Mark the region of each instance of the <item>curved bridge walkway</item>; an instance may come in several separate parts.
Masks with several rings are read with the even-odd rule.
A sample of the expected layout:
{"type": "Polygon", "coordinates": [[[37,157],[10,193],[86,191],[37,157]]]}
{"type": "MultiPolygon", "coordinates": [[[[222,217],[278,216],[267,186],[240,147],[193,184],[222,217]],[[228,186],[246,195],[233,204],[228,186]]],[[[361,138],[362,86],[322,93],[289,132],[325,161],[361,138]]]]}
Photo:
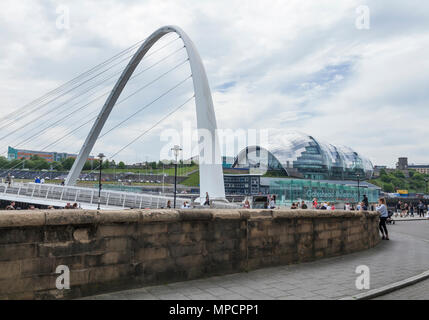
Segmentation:
{"type": "MultiPolygon", "coordinates": [[[[10,186],[6,183],[0,183],[0,199],[2,200],[56,206],[63,207],[68,203],[77,203],[84,209],[97,209],[98,205],[98,189],[81,187],[64,186],[51,184],[19,183],[15,183],[10,186]]],[[[100,206],[102,210],[121,210],[125,208],[158,208],[165,207],[169,199],[173,204],[173,197],[168,197],[157,195],[135,193],[106,190],[102,190],[100,200],[100,206]]],[[[189,201],[189,199],[180,198],[176,198],[176,203],[179,207],[185,201],[189,201]]]]}
{"type": "MultiPolygon", "coordinates": [[[[425,221],[405,221],[388,226],[391,240],[382,242],[375,248],[365,251],[303,264],[262,269],[250,272],[209,278],[197,280],[106,294],[87,298],[88,299],[132,299],[136,300],[149,299],[182,300],[221,300],[238,299],[242,300],[263,299],[339,299],[348,297],[365,292],[356,289],[355,282],[358,276],[355,272],[357,266],[364,265],[370,267],[370,289],[376,289],[416,275],[429,270],[429,220],[425,221]]],[[[419,286],[425,285],[426,281],[419,286]]]]}

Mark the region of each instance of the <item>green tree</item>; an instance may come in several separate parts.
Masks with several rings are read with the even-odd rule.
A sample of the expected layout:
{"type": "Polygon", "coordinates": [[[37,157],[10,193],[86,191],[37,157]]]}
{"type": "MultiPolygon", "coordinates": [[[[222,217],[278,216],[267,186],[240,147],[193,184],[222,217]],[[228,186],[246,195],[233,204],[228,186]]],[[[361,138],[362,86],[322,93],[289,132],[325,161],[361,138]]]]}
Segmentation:
{"type": "Polygon", "coordinates": [[[9,161],[8,166],[7,164],[7,168],[12,169],[12,168],[15,169],[20,169],[22,168],[22,164],[23,160],[14,159],[14,160],[9,161]]]}
{"type": "Polygon", "coordinates": [[[75,161],[75,159],[73,158],[67,158],[63,160],[62,160],[61,164],[65,171],[66,170],[71,170],[72,167],[75,161]]]}
{"type": "Polygon", "coordinates": [[[118,165],[118,168],[121,169],[125,169],[126,167],[125,163],[122,161],[120,161],[118,165]]]}
{"type": "Polygon", "coordinates": [[[64,169],[61,163],[56,161],[55,161],[51,163],[52,169],[58,171],[63,171],[64,169]]]}
{"type": "Polygon", "coordinates": [[[395,190],[394,186],[392,185],[394,184],[388,183],[384,183],[382,188],[383,190],[384,191],[390,193],[394,192],[395,190]]]}
{"type": "Polygon", "coordinates": [[[424,181],[425,178],[423,174],[416,172],[412,175],[411,180],[416,181],[424,181]]]}
{"type": "Polygon", "coordinates": [[[386,183],[390,183],[392,181],[392,177],[391,176],[387,174],[382,174],[384,175],[380,175],[380,180],[386,183]]]}
{"type": "Polygon", "coordinates": [[[92,169],[92,165],[91,161],[87,160],[84,165],[83,170],[90,170],[92,169]]]}
{"type": "Polygon", "coordinates": [[[2,156],[0,156],[0,168],[2,168],[2,169],[7,167],[9,164],[9,160],[6,158],[2,156]]]}
{"type": "Polygon", "coordinates": [[[403,178],[401,179],[405,178],[405,176],[403,172],[399,170],[394,170],[392,174],[396,177],[399,178],[403,178]]]}
{"type": "MultiPolygon", "coordinates": [[[[109,169],[110,167],[110,163],[108,159],[107,158],[104,162],[103,160],[102,167],[104,169],[109,169]]],[[[99,164],[98,162],[97,167],[99,164]]]]}

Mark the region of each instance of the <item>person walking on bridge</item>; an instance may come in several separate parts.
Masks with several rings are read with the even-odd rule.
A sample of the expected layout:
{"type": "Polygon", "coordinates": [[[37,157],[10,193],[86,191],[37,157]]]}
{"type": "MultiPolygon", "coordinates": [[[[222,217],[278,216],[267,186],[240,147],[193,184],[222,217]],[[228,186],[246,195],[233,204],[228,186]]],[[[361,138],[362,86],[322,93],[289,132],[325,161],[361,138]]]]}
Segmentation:
{"type": "Polygon", "coordinates": [[[12,182],[12,178],[10,173],[9,172],[6,178],[6,182],[7,182],[9,187],[10,187],[12,182]]]}
{"type": "Polygon", "coordinates": [[[380,217],[379,228],[382,234],[382,240],[389,240],[387,227],[386,226],[386,221],[388,217],[388,211],[385,203],[385,199],[384,198],[380,198],[379,200],[379,204],[376,208],[376,211],[380,213],[380,217]]]}
{"type": "Polygon", "coordinates": [[[204,205],[205,206],[210,206],[210,200],[208,192],[206,192],[206,199],[204,205]]]}

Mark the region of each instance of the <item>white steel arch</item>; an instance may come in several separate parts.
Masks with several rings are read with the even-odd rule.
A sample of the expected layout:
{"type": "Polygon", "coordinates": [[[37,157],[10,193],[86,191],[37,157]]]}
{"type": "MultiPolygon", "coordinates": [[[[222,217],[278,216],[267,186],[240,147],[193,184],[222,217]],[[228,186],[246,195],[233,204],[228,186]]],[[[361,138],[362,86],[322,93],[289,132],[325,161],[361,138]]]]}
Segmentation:
{"type": "Polygon", "coordinates": [[[207,76],[201,59],[194,44],[184,31],[180,28],[176,26],[165,26],[155,31],[141,46],[132,58],[123,72],[105,103],[81,149],[77,158],[65,182],[69,186],[75,184],[90,153],[101,131],[113,108],[127,83],[140,62],[153,45],[161,38],[165,35],[172,32],[177,33],[182,39],[187,51],[191,69],[193,81],[195,97],[197,120],[197,127],[199,132],[205,132],[206,134],[199,134],[201,144],[201,137],[207,139],[207,133],[210,133],[211,143],[207,141],[203,144],[211,146],[211,150],[207,150],[211,157],[204,157],[204,147],[200,147],[200,161],[203,157],[206,163],[200,162],[199,166],[200,178],[200,200],[204,199],[207,191],[209,193],[210,199],[226,201],[225,194],[221,155],[220,154],[219,141],[217,137],[217,125],[210,88],[208,82],[207,76]]]}

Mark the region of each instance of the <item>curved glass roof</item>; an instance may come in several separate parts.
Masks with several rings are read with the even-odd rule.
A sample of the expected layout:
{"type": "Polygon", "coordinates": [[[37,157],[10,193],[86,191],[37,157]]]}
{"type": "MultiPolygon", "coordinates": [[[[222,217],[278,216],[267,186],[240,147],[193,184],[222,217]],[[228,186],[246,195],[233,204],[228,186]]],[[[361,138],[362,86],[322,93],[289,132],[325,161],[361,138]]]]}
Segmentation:
{"type": "Polygon", "coordinates": [[[348,147],[342,146],[337,146],[317,140],[313,136],[298,132],[284,132],[270,137],[269,145],[250,146],[241,151],[236,158],[235,167],[265,167],[269,170],[278,170],[280,166],[288,175],[312,179],[355,179],[359,176],[363,179],[367,179],[371,178],[373,171],[372,163],[367,159],[348,147]]]}

